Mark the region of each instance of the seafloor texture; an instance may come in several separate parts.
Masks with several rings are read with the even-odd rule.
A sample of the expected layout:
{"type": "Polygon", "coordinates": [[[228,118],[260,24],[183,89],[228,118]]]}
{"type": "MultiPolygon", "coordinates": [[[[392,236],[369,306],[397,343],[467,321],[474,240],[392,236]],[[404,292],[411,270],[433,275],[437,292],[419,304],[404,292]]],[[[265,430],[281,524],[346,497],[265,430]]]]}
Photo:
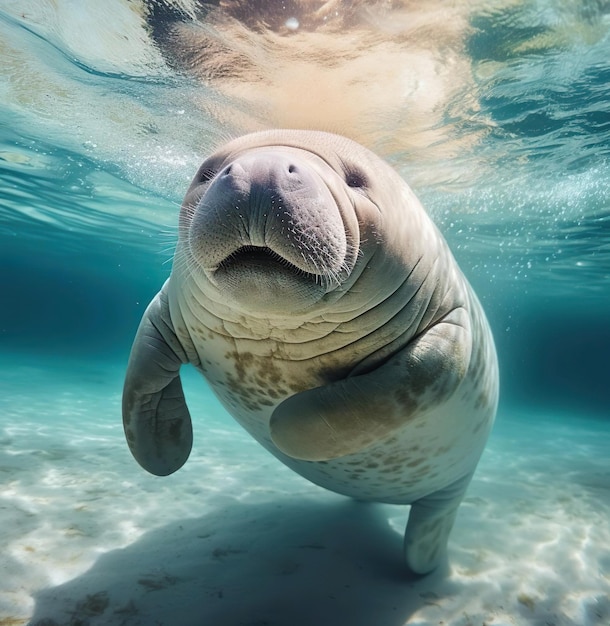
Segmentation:
{"type": "Polygon", "coordinates": [[[416,580],[406,574],[401,558],[401,543],[407,508],[358,503],[315,487],[283,467],[232,422],[196,375],[187,376],[187,390],[195,417],[195,447],[189,463],[172,477],[158,478],[144,473],[129,456],[118,419],[122,366],[74,362],[61,366],[21,355],[2,363],[10,396],[0,398],[3,420],[0,470],[5,487],[0,498],[1,560],[0,624],[65,625],[181,625],[308,626],[313,624],[361,626],[486,625],[604,626],[610,622],[610,502],[607,452],[610,448],[610,424],[576,415],[554,415],[504,410],[462,508],[450,542],[450,564],[431,576],[416,580]]]}

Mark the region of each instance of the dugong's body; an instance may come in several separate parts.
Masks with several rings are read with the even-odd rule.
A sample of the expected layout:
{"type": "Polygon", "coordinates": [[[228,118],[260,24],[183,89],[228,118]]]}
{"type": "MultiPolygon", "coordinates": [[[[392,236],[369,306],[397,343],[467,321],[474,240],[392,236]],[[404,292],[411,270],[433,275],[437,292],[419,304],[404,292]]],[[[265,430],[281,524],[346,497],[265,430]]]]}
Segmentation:
{"type": "Polygon", "coordinates": [[[442,558],[454,517],[483,450],[495,416],[498,393],[498,367],[492,336],[481,306],[442,237],[405,182],[388,165],[360,145],[338,136],[319,132],[277,130],[246,135],[225,145],[203,163],[186,195],[180,215],[179,238],[171,276],[146,311],[134,342],[125,382],[123,408],[125,433],[133,455],[144,468],[158,476],[175,472],[187,460],[192,444],[191,422],[179,378],[180,365],[190,362],[202,372],[225,407],[264,447],[299,474],[325,488],[360,499],[412,505],[405,537],[406,562],[418,574],[432,570],[442,558]]]}

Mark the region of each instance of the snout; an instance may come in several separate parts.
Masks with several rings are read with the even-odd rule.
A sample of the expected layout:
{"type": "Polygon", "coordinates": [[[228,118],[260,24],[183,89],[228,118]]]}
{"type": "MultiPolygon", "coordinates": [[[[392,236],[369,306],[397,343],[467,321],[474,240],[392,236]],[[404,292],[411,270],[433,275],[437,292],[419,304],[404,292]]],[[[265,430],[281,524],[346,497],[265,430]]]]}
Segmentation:
{"type": "Polygon", "coordinates": [[[285,267],[328,281],[338,276],[345,266],[348,245],[345,227],[335,199],[322,177],[304,161],[277,150],[254,150],[238,157],[223,166],[213,179],[194,211],[188,234],[191,252],[200,266],[211,275],[232,265],[232,259],[241,259],[244,263],[258,247],[270,259],[274,259],[285,267]],[[249,254],[240,254],[245,249],[249,254]]]}
{"type": "Polygon", "coordinates": [[[333,197],[324,181],[304,163],[278,151],[256,151],[237,158],[228,164],[217,174],[199,204],[191,226],[190,239],[191,246],[206,268],[216,268],[240,247],[251,246],[267,248],[301,270],[312,274],[329,275],[339,272],[345,258],[347,243],[342,219],[333,197]]]}

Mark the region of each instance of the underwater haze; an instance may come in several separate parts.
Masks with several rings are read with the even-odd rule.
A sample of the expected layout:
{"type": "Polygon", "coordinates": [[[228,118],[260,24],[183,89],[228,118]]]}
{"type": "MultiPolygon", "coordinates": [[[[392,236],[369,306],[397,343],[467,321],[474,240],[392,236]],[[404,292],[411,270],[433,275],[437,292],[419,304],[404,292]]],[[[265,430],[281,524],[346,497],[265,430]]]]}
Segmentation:
{"type": "MultiPolygon", "coordinates": [[[[429,101],[395,100],[378,85],[365,84],[378,108],[349,110],[366,119],[367,132],[336,115],[337,102],[319,101],[320,124],[352,135],[389,160],[412,187],[444,235],[488,314],[500,360],[501,400],[495,427],[449,538],[449,563],[425,578],[412,577],[404,570],[402,540],[408,507],[363,504],[323,490],[286,469],[232,420],[195,370],[185,372],[185,388],[193,416],[195,444],[188,464],[165,479],[146,474],[132,458],[121,428],[121,391],[129,349],[143,311],[170,273],[180,201],[204,157],[229,136],[274,124],[277,113],[258,113],[242,91],[248,75],[227,82],[191,69],[166,35],[171,20],[210,32],[226,23],[195,1],[0,0],[0,626],[17,625],[403,626],[609,626],[610,620],[610,4],[601,0],[511,0],[480,3],[418,3],[418,23],[458,22],[451,42],[426,26],[402,36],[411,18],[409,3],[315,2],[222,3],[239,5],[253,47],[263,27],[272,30],[279,46],[308,45],[316,69],[315,34],[340,43],[350,33],[368,33],[354,57],[382,58],[389,46],[435,62],[419,66],[413,84],[439,96],[429,101]],[[256,11],[267,11],[265,21],[256,22],[256,11]],[[449,58],[457,70],[443,74],[449,58]]],[[[256,97],[271,110],[282,90],[281,78],[264,76],[256,97]]],[[[319,71],[333,84],[348,74],[330,64],[319,71]]],[[[390,64],[382,70],[399,76],[409,68],[390,64]]]]}

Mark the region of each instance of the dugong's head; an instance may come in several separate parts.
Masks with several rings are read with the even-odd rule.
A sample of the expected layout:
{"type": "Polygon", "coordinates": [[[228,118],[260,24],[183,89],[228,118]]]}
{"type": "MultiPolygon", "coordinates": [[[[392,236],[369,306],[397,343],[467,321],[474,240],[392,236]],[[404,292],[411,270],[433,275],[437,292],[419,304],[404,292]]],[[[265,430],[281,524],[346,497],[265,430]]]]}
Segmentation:
{"type": "Polygon", "coordinates": [[[209,300],[216,300],[249,314],[271,315],[310,311],[320,304],[335,300],[350,287],[365,266],[380,228],[381,207],[384,187],[396,189],[397,184],[387,185],[387,177],[395,175],[388,166],[365,148],[345,138],[322,132],[290,130],[276,130],[250,134],[230,142],[204,161],[186,194],[181,212],[175,267],[186,271],[209,300]]]}

